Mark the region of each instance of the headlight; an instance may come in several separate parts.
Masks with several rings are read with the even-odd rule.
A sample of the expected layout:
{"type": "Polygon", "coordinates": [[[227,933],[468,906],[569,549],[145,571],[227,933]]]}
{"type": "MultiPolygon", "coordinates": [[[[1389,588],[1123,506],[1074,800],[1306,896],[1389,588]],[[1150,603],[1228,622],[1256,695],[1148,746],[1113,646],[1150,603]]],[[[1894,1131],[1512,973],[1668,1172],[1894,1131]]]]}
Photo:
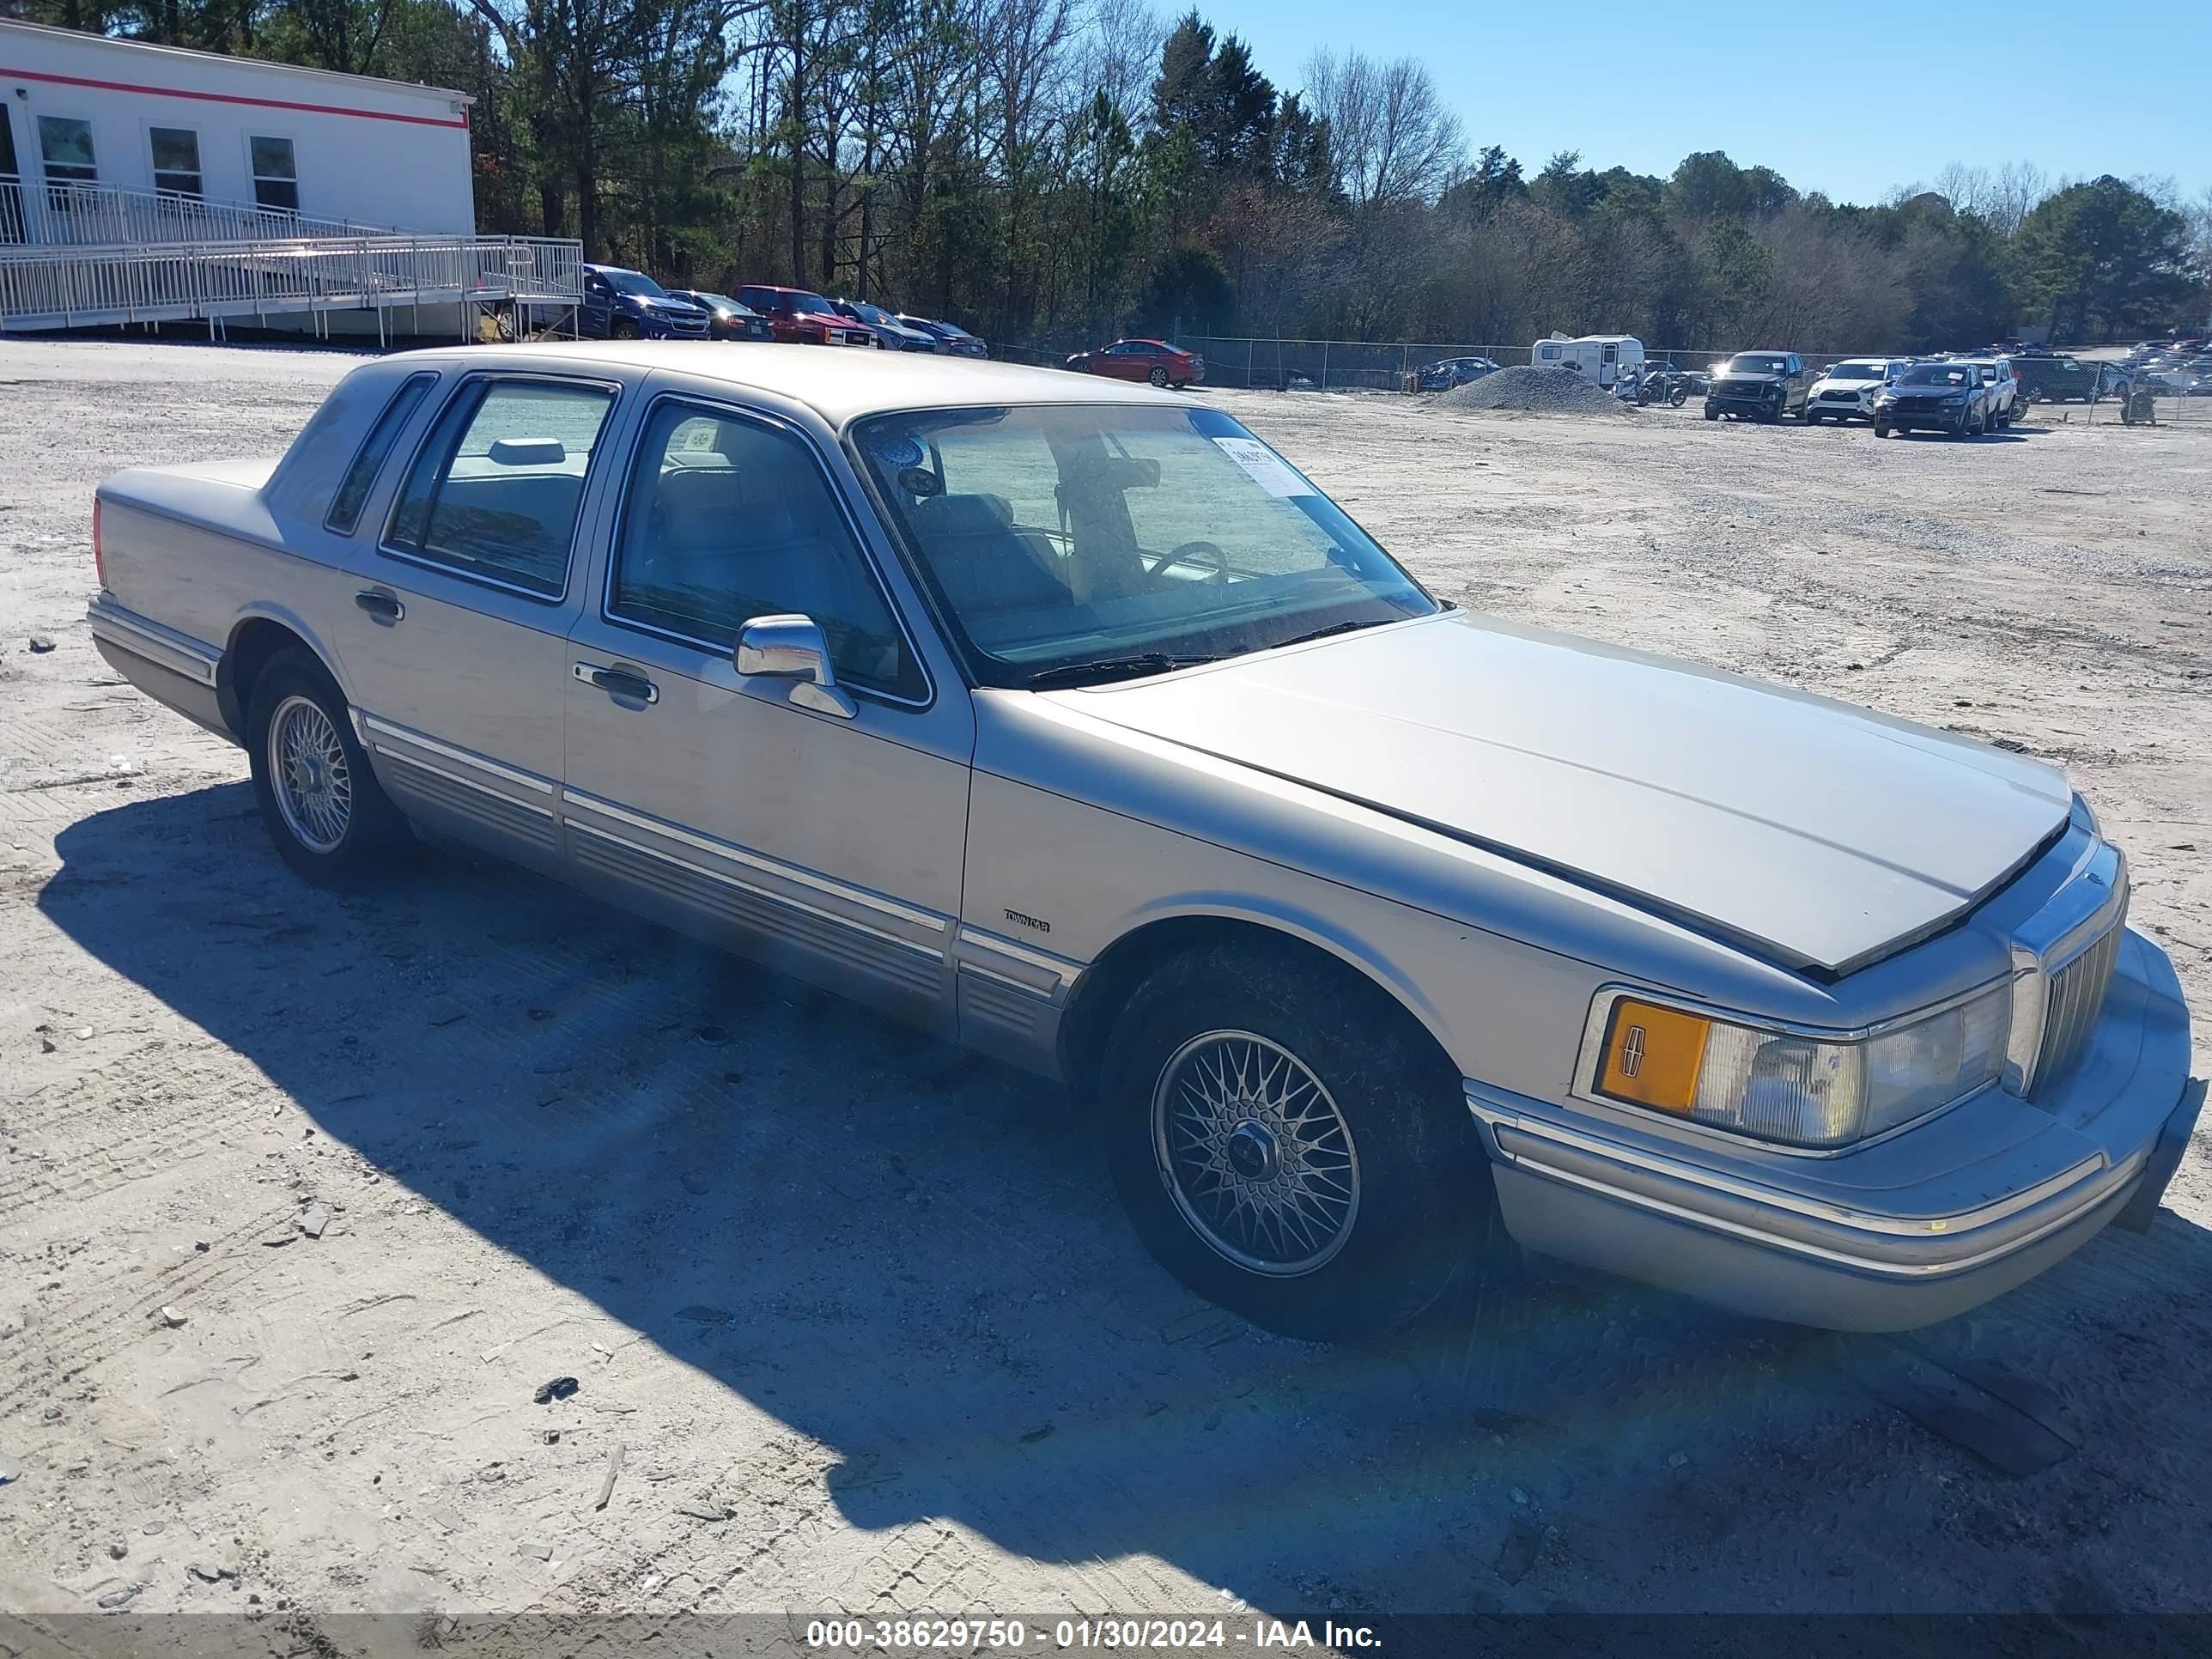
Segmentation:
{"type": "Polygon", "coordinates": [[[1850,1038],[1822,1038],[1712,1018],[1629,997],[1613,1002],[1591,1085],[1596,1095],[1766,1141],[1821,1149],[1846,1146],[1909,1122],[1998,1080],[2003,1066],[2011,1017],[2011,987],[2004,982],[1922,1018],[1850,1038]]]}

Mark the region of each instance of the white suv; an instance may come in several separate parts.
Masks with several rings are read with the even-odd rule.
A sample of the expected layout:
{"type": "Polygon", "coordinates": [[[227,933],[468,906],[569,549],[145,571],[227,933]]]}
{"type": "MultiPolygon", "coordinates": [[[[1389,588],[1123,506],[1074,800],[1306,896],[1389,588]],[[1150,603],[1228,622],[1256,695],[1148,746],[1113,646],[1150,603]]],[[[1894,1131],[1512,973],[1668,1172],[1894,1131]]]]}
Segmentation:
{"type": "Polygon", "coordinates": [[[1995,431],[2012,425],[2020,407],[2020,386],[2008,357],[2001,356],[1972,356],[1956,360],[1972,364],[1981,371],[1982,382],[1989,388],[1987,430],[1995,431]]]}
{"type": "Polygon", "coordinates": [[[1848,359],[1832,365],[1811,389],[1803,410],[1803,418],[1808,424],[1818,423],[1823,417],[1841,421],[1854,417],[1872,420],[1874,397],[1906,367],[1906,359],[1848,359]]]}

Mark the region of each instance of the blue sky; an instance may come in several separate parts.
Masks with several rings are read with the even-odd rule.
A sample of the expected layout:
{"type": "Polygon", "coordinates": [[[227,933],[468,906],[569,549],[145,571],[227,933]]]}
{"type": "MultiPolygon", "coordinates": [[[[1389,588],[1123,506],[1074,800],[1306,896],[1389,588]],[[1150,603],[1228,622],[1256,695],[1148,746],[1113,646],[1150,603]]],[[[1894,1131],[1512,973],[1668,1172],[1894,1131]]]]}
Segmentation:
{"type": "MultiPolygon", "coordinates": [[[[1499,143],[1532,173],[1557,149],[1581,149],[1586,165],[1664,174],[1686,153],[1720,148],[1741,165],[1771,165],[1802,190],[1821,190],[1838,201],[1878,201],[1894,184],[1929,179],[1948,161],[1991,167],[2025,159],[2058,176],[2170,174],[2191,198],[2212,185],[2212,3],[2205,0],[2026,0],[1960,6],[1862,0],[1850,4],[1696,0],[1686,5],[1603,0],[1473,5],[1468,0],[1395,0],[1360,5],[1337,0],[1200,0],[1199,9],[1218,30],[1243,35],[1271,79],[1291,88],[1316,46],[1357,47],[1374,57],[1419,56],[1462,116],[1472,147],[1499,143]],[[1931,76],[1987,89],[1986,123],[1973,131],[1955,99],[1924,95],[1931,76]],[[1668,100],[1607,95],[1615,79],[1658,77],[1680,90],[1668,100]],[[1877,117],[1885,86],[1914,88],[1896,104],[1911,116],[1887,131],[1877,117]]],[[[1169,16],[1188,9],[1187,0],[1157,0],[1169,16]]]]}

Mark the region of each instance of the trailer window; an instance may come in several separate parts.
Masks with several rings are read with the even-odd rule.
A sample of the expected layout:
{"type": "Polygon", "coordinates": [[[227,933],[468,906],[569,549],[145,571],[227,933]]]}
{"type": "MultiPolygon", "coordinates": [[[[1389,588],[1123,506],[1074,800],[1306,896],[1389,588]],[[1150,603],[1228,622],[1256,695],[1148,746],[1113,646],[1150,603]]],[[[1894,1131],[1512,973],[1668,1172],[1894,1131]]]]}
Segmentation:
{"type": "Polygon", "coordinates": [[[248,138],[256,204],[265,209],[296,213],[300,204],[294,142],[289,137],[254,136],[248,138]]]}
{"type": "Polygon", "coordinates": [[[156,126],[148,129],[155,185],[159,191],[198,198],[204,197],[202,168],[198,133],[192,130],[156,126]]]}

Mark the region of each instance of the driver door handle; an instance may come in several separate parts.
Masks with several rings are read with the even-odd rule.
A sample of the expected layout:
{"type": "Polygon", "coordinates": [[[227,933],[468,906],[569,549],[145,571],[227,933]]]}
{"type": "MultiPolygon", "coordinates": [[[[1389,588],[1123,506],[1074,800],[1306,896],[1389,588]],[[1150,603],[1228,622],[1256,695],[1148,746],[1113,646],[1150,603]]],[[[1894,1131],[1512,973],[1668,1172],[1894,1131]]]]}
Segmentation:
{"type": "Polygon", "coordinates": [[[643,676],[624,669],[580,662],[574,665],[573,674],[576,680],[596,686],[615,697],[629,699],[649,705],[657,703],[659,694],[656,685],[643,676]]]}
{"type": "Polygon", "coordinates": [[[357,607],[380,619],[395,623],[404,618],[404,606],[395,596],[388,592],[374,590],[358,592],[354,599],[357,607]]]}

